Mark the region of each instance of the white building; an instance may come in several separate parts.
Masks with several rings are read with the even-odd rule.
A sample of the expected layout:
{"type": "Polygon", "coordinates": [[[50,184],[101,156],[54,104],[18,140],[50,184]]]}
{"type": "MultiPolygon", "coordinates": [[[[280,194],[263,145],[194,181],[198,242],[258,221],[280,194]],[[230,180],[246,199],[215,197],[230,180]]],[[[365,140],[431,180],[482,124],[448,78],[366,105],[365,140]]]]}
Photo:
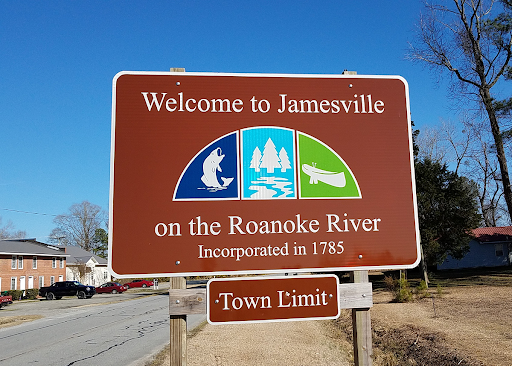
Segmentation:
{"type": "Polygon", "coordinates": [[[66,262],[66,280],[72,281],[77,280],[85,285],[89,285],[97,287],[104,283],[113,280],[107,269],[107,260],[76,246],[65,246],[66,252],[69,256],[66,262]]]}

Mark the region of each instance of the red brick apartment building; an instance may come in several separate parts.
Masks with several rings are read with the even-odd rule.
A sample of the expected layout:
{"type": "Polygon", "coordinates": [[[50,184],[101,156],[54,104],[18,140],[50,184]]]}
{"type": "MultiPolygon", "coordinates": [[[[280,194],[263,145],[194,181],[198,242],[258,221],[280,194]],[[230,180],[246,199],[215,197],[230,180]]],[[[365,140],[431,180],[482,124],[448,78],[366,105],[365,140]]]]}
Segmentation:
{"type": "Polygon", "coordinates": [[[39,242],[34,239],[18,239],[14,240],[9,239],[5,240],[0,240],[0,291],[13,290],[23,290],[48,286],[53,283],[58,281],[62,281],[66,279],[66,255],[65,248],[39,242]]]}

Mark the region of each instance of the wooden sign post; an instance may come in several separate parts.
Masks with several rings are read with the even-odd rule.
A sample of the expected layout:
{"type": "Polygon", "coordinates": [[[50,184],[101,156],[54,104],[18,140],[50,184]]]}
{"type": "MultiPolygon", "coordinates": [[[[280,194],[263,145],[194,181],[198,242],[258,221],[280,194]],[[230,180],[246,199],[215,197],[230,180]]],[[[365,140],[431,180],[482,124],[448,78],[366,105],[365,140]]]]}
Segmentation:
{"type": "MultiPolygon", "coordinates": [[[[185,366],[187,358],[187,314],[175,314],[170,316],[170,364],[174,366],[185,366]]],[[[182,300],[176,299],[171,295],[177,290],[182,290],[186,289],[186,279],[183,277],[170,278],[170,286],[169,295],[170,307],[172,301],[178,301],[177,306],[182,300]]]]}
{"type": "MultiPolygon", "coordinates": [[[[186,315],[183,314],[179,315],[170,315],[170,365],[185,366],[187,358],[187,320],[186,315]]],[[[171,296],[172,290],[186,289],[186,278],[182,277],[170,278],[169,302],[172,302],[171,296]]],[[[170,68],[170,72],[185,72],[185,68],[170,68]]]]}
{"type": "MultiPolygon", "coordinates": [[[[372,344],[372,337],[371,320],[369,308],[352,308],[352,315],[353,337],[354,363],[355,366],[372,366],[372,357],[373,353],[372,344]]],[[[368,283],[368,271],[353,271],[353,282],[361,284],[368,283]]]]}

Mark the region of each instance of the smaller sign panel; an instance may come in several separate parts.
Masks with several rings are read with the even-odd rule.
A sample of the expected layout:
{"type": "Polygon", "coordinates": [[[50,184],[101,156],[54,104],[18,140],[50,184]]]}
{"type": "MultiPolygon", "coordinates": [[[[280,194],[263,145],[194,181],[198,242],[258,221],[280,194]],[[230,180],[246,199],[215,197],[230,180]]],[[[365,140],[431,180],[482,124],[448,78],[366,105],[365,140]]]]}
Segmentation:
{"type": "Polygon", "coordinates": [[[214,279],[210,280],[207,285],[207,319],[210,324],[282,321],[328,319],[338,318],[340,312],[338,288],[339,281],[335,275],[317,275],[319,276],[265,277],[214,279]]]}

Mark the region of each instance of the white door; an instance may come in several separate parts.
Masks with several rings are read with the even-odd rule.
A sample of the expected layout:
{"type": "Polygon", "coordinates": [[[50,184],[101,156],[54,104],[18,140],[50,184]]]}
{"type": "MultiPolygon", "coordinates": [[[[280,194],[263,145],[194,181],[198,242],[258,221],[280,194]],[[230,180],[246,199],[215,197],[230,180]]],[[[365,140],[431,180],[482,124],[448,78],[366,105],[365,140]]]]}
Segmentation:
{"type": "Polygon", "coordinates": [[[63,275],[59,275],[59,282],[62,281],[63,281],[63,275]]]}
{"type": "Polygon", "coordinates": [[[25,286],[25,276],[20,276],[20,287],[19,289],[23,291],[23,289],[24,291],[26,287],[25,286]]]}
{"type": "Polygon", "coordinates": [[[34,278],[33,276],[29,276],[28,279],[28,289],[33,289],[34,287],[34,278]]]}

